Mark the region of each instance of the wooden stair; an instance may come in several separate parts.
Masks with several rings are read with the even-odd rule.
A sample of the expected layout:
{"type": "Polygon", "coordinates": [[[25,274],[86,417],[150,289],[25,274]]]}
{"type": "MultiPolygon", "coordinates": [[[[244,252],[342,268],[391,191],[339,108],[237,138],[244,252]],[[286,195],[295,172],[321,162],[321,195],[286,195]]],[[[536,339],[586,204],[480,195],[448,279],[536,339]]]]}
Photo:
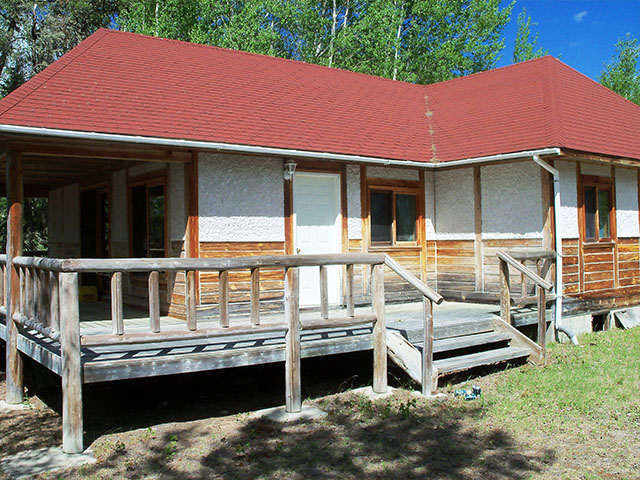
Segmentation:
{"type": "MultiPolygon", "coordinates": [[[[458,322],[436,325],[434,329],[433,354],[433,364],[437,371],[434,376],[434,382],[438,378],[476,368],[506,363],[523,363],[531,359],[532,351],[528,344],[524,343],[517,333],[500,328],[498,324],[499,320],[463,320],[458,322]]],[[[389,358],[407,373],[418,383],[422,383],[421,374],[421,357],[422,343],[415,338],[407,339],[400,330],[388,329],[386,334],[389,358]]]]}

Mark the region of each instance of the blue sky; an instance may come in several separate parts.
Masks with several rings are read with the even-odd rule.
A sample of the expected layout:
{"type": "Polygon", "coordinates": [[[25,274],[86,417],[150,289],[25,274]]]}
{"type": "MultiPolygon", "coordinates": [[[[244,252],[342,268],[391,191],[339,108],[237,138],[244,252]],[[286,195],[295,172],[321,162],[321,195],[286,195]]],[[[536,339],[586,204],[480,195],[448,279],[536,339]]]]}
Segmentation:
{"type": "MultiPolygon", "coordinates": [[[[548,49],[550,54],[588,76],[596,80],[605,63],[609,62],[614,52],[614,45],[619,37],[624,37],[627,32],[640,39],[640,0],[517,0],[512,15],[512,21],[505,30],[506,46],[499,67],[512,63],[513,45],[516,34],[516,17],[524,6],[534,22],[539,23],[531,29],[539,33],[538,44],[544,49],[548,49]]],[[[505,7],[510,2],[502,0],[505,7]]]]}

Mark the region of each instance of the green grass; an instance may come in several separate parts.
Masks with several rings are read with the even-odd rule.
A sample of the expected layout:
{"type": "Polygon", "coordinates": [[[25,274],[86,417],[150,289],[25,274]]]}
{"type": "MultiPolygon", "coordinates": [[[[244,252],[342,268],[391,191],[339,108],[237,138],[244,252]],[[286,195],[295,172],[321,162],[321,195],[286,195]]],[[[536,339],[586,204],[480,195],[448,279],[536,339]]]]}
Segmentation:
{"type": "Polygon", "coordinates": [[[565,426],[569,422],[577,423],[587,421],[616,427],[637,426],[640,422],[640,327],[627,331],[620,330],[585,335],[580,338],[581,345],[577,347],[565,344],[550,344],[550,363],[543,369],[529,366],[510,371],[496,382],[495,393],[488,401],[489,410],[496,420],[509,421],[517,429],[532,430],[544,427],[550,434],[565,426]]]}

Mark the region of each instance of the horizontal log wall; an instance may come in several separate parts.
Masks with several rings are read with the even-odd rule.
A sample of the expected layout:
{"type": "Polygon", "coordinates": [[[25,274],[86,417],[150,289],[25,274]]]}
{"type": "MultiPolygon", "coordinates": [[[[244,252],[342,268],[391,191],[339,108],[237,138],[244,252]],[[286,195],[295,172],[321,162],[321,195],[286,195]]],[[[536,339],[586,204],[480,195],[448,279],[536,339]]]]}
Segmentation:
{"type": "Polygon", "coordinates": [[[563,256],[562,260],[563,264],[563,291],[565,295],[579,293],[580,291],[580,262],[578,242],[577,237],[572,239],[563,239],[563,256]]]}
{"type": "Polygon", "coordinates": [[[618,283],[620,287],[626,287],[640,285],[640,238],[618,238],[618,283]]]}
{"type": "Polygon", "coordinates": [[[583,246],[582,292],[593,292],[612,289],[616,287],[615,244],[599,245],[589,245],[587,244],[583,246]]]}
{"type": "Polygon", "coordinates": [[[471,292],[475,291],[475,253],[474,240],[438,240],[435,251],[437,270],[437,289],[445,294],[448,292],[471,292]]]}

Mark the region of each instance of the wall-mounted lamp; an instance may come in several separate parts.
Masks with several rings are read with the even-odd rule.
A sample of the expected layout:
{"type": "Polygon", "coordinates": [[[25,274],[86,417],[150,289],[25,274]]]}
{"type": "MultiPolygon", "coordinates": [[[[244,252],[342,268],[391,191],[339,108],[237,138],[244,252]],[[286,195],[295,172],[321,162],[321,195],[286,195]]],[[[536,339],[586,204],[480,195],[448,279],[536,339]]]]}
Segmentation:
{"type": "Polygon", "coordinates": [[[284,179],[287,180],[292,180],[297,164],[293,161],[289,160],[284,163],[284,179]]]}

